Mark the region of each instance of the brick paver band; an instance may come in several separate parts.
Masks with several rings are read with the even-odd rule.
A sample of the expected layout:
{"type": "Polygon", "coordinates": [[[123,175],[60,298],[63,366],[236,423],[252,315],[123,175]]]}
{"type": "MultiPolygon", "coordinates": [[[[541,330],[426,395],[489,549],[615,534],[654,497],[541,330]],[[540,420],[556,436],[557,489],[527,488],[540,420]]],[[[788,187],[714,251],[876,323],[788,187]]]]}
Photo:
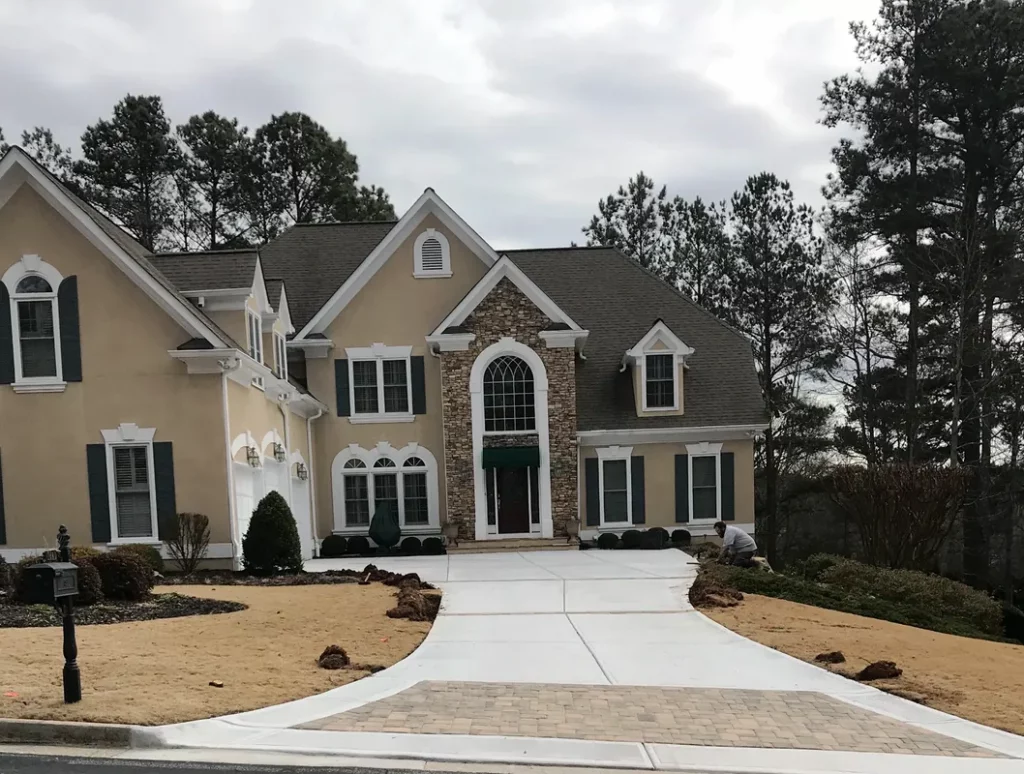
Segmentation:
{"type": "Polygon", "coordinates": [[[774,748],[988,758],[1004,757],[991,751],[876,714],[819,693],[723,689],[454,682],[422,682],[391,697],[301,726],[306,729],[355,732],[493,735],[712,746],[774,748]]]}

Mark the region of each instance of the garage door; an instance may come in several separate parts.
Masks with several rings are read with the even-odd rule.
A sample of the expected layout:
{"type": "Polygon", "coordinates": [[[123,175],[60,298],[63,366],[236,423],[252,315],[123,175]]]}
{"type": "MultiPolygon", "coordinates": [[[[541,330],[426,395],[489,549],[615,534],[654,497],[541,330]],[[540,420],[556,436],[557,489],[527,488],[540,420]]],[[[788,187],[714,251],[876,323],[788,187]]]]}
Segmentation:
{"type": "Polygon", "coordinates": [[[305,561],[313,558],[313,541],[309,497],[309,486],[308,481],[303,481],[293,476],[292,481],[292,488],[293,500],[292,509],[298,531],[302,549],[302,556],[305,561]]]}
{"type": "Polygon", "coordinates": [[[256,477],[259,473],[247,464],[241,463],[234,463],[233,475],[235,487],[235,505],[238,522],[239,534],[239,539],[244,538],[257,503],[257,487],[256,477]]]}

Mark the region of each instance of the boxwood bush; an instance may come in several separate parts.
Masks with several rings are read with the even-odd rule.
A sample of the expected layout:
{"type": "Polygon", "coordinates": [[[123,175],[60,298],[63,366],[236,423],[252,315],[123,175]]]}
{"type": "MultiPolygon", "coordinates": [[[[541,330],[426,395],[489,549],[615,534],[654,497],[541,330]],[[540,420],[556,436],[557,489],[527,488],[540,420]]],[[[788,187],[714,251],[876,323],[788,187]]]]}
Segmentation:
{"type": "Polygon", "coordinates": [[[259,503],[254,512],[243,542],[243,562],[247,571],[263,575],[270,575],[282,572],[294,573],[301,572],[303,568],[300,541],[295,521],[287,503],[278,491],[270,491],[259,503]]]}
{"type": "Polygon", "coordinates": [[[602,533],[598,538],[597,543],[599,548],[609,550],[617,548],[619,545],[620,540],[617,534],[611,533],[602,533]]]}
{"type": "MultiPolygon", "coordinates": [[[[78,577],[79,593],[75,598],[75,604],[86,606],[94,604],[102,599],[104,595],[98,570],[92,562],[95,557],[101,556],[101,552],[89,547],[77,547],[72,549],[72,561],[79,569],[78,577]]],[[[27,589],[24,583],[24,568],[44,561],[41,556],[34,555],[22,558],[16,565],[8,566],[8,582],[15,600],[23,602],[27,599],[27,589]]]]}
{"type": "Polygon", "coordinates": [[[440,537],[428,537],[423,540],[422,547],[424,554],[437,555],[446,553],[444,543],[440,537]]]}
{"type": "Polygon", "coordinates": [[[371,546],[368,538],[364,536],[355,536],[348,539],[348,553],[361,556],[365,556],[371,553],[371,546]]]}
{"type": "Polygon", "coordinates": [[[320,547],[320,558],[337,558],[345,555],[348,549],[348,541],[344,536],[332,534],[324,538],[320,547]]]}
{"type": "Polygon", "coordinates": [[[668,531],[661,527],[653,527],[645,532],[646,547],[654,549],[661,549],[665,547],[669,541],[669,535],[668,531]]]}
{"type": "Polygon", "coordinates": [[[114,551],[115,553],[128,554],[136,556],[144,561],[154,572],[163,574],[164,568],[164,561],[159,550],[153,546],[142,544],[127,544],[117,547],[114,551]]]}
{"type": "Polygon", "coordinates": [[[637,549],[641,547],[643,541],[643,537],[641,532],[635,529],[631,529],[624,532],[621,539],[622,541],[623,548],[628,549],[637,549]]]}
{"type": "Polygon", "coordinates": [[[420,553],[422,549],[422,542],[418,537],[410,536],[402,540],[400,547],[402,552],[411,555],[415,555],[420,553]]]}
{"type": "Polygon", "coordinates": [[[671,539],[672,543],[678,546],[689,546],[692,541],[691,533],[685,529],[676,529],[671,534],[671,539]]]}
{"type": "Polygon", "coordinates": [[[137,556],[127,553],[110,552],[100,554],[87,560],[98,572],[104,596],[110,599],[133,601],[140,601],[148,598],[154,584],[154,574],[150,566],[137,556]]]}

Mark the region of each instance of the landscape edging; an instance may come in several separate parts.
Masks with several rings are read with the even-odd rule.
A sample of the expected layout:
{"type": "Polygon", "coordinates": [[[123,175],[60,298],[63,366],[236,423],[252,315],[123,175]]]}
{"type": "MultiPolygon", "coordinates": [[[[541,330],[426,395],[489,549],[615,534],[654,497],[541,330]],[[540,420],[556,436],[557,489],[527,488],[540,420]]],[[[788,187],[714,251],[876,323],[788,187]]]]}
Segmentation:
{"type": "Polygon", "coordinates": [[[0,718],[0,743],[15,744],[37,744],[129,748],[133,746],[134,731],[140,727],[128,725],[0,718]]]}

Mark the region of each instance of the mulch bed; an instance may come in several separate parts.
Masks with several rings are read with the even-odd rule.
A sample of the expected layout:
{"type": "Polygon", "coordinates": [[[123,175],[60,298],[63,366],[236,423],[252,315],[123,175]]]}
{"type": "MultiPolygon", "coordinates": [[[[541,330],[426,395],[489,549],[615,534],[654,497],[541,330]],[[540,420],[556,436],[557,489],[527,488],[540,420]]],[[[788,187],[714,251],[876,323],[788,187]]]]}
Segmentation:
{"type": "Polygon", "coordinates": [[[331,570],[323,572],[304,572],[290,575],[260,576],[240,572],[236,573],[224,571],[202,571],[189,575],[174,575],[166,576],[158,580],[158,585],[280,586],[329,585],[353,583],[377,582],[396,587],[414,581],[422,591],[436,588],[431,584],[421,581],[418,575],[393,573],[378,569],[375,565],[369,564],[362,570],[331,570]]]}
{"type": "MultiPolygon", "coordinates": [[[[75,620],[77,625],[99,625],[236,612],[246,609],[246,605],[233,601],[199,598],[172,593],[155,595],[142,602],[132,602],[105,600],[94,605],[75,609],[75,620]]],[[[8,602],[0,595],[0,628],[50,627],[63,625],[61,615],[53,608],[43,605],[23,605],[8,602]]]]}

